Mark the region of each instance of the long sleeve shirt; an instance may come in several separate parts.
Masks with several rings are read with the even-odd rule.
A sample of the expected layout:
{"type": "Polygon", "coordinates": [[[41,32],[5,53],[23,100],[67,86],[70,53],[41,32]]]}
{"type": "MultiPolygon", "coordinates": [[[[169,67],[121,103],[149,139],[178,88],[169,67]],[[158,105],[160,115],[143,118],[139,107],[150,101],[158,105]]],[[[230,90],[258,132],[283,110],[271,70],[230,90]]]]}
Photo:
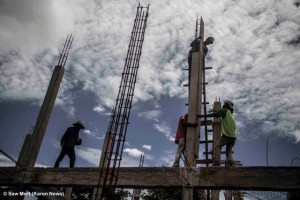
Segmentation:
{"type": "Polygon", "coordinates": [[[221,128],[222,134],[223,134],[228,137],[235,138],[237,137],[236,126],[235,116],[231,112],[230,110],[226,108],[222,108],[220,111],[216,112],[213,113],[208,116],[217,117],[222,117],[221,124],[221,128]]]}
{"type": "Polygon", "coordinates": [[[77,145],[80,145],[81,143],[81,139],[79,139],[79,130],[74,127],[69,127],[66,131],[61,139],[61,145],[69,148],[74,148],[76,144],[77,145]]]}

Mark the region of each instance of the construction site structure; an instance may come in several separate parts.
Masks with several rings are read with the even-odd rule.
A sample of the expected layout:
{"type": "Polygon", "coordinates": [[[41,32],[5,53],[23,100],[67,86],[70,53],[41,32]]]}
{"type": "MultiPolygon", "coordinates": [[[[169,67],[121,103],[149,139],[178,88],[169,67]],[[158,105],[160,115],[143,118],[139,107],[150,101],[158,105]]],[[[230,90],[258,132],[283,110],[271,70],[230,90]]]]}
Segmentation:
{"type": "MultiPolygon", "coordinates": [[[[209,119],[206,115],[208,114],[208,110],[207,106],[209,103],[206,96],[206,86],[209,82],[206,82],[206,70],[212,69],[212,67],[206,67],[205,64],[204,41],[204,23],[202,19],[197,17],[195,33],[195,39],[200,37],[199,51],[192,52],[191,65],[189,75],[189,83],[183,86],[189,86],[189,95],[188,110],[188,122],[192,123],[196,122],[200,125],[196,127],[187,127],[186,152],[186,156],[183,156],[187,159],[185,162],[187,168],[196,167],[197,165],[203,165],[208,168],[213,162],[213,154],[225,154],[225,152],[214,152],[214,148],[221,136],[221,119],[217,118],[209,119]],[[202,160],[199,154],[200,145],[204,145],[205,152],[203,152],[204,157],[202,160]],[[202,120],[197,118],[197,114],[203,114],[204,118],[202,120]],[[199,134],[203,131],[203,134],[199,134]],[[201,140],[200,138],[205,138],[201,140]]],[[[195,198],[196,192],[192,190],[189,183],[188,187],[184,188],[183,197],[184,200],[195,198]]],[[[219,200],[219,191],[217,190],[212,191],[206,190],[205,199],[219,200]]],[[[221,108],[221,104],[220,99],[215,101],[213,107],[213,112],[218,112],[221,108]]],[[[204,198],[205,191],[200,191],[202,198],[204,198]]],[[[225,165],[226,161],[224,160],[219,160],[220,163],[225,165]]],[[[236,165],[240,165],[240,162],[236,162],[236,165]]],[[[226,194],[232,193],[226,191],[226,194]]],[[[184,177],[188,180],[188,176],[184,177]]],[[[194,49],[198,49],[195,46],[194,49]]]]}
{"type": "MultiPolygon", "coordinates": [[[[204,24],[202,18],[200,20],[201,24],[199,33],[201,37],[199,40],[200,44],[199,45],[199,52],[192,52],[192,56],[191,65],[189,73],[190,74],[189,81],[189,86],[188,107],[188,123],[196,123],[200,124],[201,122],[199,118],[197,117],[198,113],[201,113],[202,95],[202,90],[203,68],[204,54],[203,50],[204,24]]],[[[186,167],[191,168],[196,168],[196,159],[199,158],[199,143],[200,125],[196,126],[188,126],[186,134],[186,156],[185,154],[186,160],[186,167]]],[[[183,200],[194,199],[195,192],[191,184],[193,178],[188,173],[183,176],[188,182],[189,184],[183,187],[183,200]]]]}
{"type": "Polygon", "coordinates": [[[134,95],[134,91],[138,73],[140,57],[142,53],[142,49],[148,16],[149,6],[143,8],[139,3],[132,31],[126,59],[125,58],[125,63],[116,103],[112,111],[109,125],[106,134],[102,150],[102,154],[100,159],[99,170],[100,170],[98,187],[94,190],[93,199],[97,199],[101,200],[105,197],[109,199],[112,199],[111,195],[113,195],[114,189],[118,180],[118,175],[122,157],[123,149],[126,138],[127,129],[129,122],[130,113],[132,105],[132,100],[134,95]]]}
{"type": "Polygon", "coordinates": [[[74,38],[72,35],[68,35],[66,40],[61,54],[58,63],[55,67],[44,99],[35,125],[32,134],[27,134],[22,147],[21,151],[19,155],[18,161],[22,166],[31,168],[34,167],[44,137],[52,111],[58,92],[64,73],[64,67],[66,63],[71,46],[74,38]]]}
{"type": "MultiPolygon", "coordinates": [[[[19,161],[25,164],[25,167],[0,167],[0,186],[11,187],[24,187],[28,190],[39,191],[48,191],[58,187],[90,187],[95,188],[93,198],[102,200],[116,188],[183,188],[182,200],[193,200],[197,191],[206,191],[206,199],[216,199],[220,190],[226,190],[226,199],[232,199],[234,191],[243,190],[272,191],[288,191],[290,200],[298,199],[300,188],[300,167],[238,167],[234,168],[228,167],[207,167],[211,162],[208,145],[214,144],[220,135],[220,122],[215,119],[211,120],[207,119],[202,120],[196,115],[206,112],[202,106],[208,104],[202,95],[206,93],[204,74],[206,70],[203,49],[204,25],[202,17],[199,21],[199,35],[201,35],[199,52],[192,52],[191,76],[189,80],[188,123],[198,122],[198,127],[187,127],[186,152],[186,158],[185,167],[181,168],[163,167],[120,167],[130,112],[139,63],[149,7],[142,7],[138,6],[138,10],[131,38],[118,96],[111,117],[104,143],[99,168],[42,168],[34,167],[34,163],[26,166],[26,162],[31,163],[35,162],[22,160],[22,155],[19,156],[19,161]],[[209,134],[211,129],[203,127],[207,132],[207,136],[203,135],[205,143],[199,140],[201,125],[208,126],[213,125],[213,142],[209,141],[209,134]],[[199,155],[199,144],[205,144],[204,160],[199,155]]],[[[33,135],[25,139],[27,147],[23,146],[21,154],[25,157],[30,155],[33,150],[38,153],[40,145],[28,146],[31,142],[33,135]]],[[[221,106],[220,101],[214,104],[214,110],[218,110],[221,106]]],[[[43,113],[50,116],[49,109],[43,113]]],[[[63,199],[59,197],[51,197],[48,199],[63,199]]],[[[39,136],[44,136],[38,130],[39,136]]]]}

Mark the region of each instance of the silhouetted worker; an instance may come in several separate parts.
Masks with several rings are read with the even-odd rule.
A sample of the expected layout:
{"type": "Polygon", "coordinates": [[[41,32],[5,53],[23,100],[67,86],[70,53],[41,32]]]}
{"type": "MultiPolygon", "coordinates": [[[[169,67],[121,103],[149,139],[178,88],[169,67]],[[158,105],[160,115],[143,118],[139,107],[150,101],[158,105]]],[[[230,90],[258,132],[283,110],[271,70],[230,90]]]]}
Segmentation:
{"type": "MultiPolygon", "coordinates": [[[[233,113],[233,108],[234,104],[231,101],[227,100],[225,100],[222,109],[217,112],[216,112],[206,115],[208,117],[222,117],[221,124],[221,130],[222,134],[215,147],[214,146],[213,157],[214,161],[213,166],[219,166],[220,164],[220,153],[216,152],[220,152],[223,146],[226,145],[226,163],[232,166],[235,164],[232,153],[232,149],[235,144],[236,139],[237,135],[236,130],[236,124],[235,117],[233,113]]],[[[205,115],[199,115],[202,117],[205,115]]]]}
{"type": "MultiPolygon", "coordinates": [[[[200,36],[196,38],[191,42],[190,46],[192,47],[189,52],[188,55],[188,59],[189,75],[189,82],[190,80],[191,67],[192,57],[192,53],[195,52],[199,52],[200,46],[200,42],[201,36],[200,36]]],[[[204,43],[203,47],[204,57],[205,58],[208,51],[207,45],[213,44],[214,40],[214,38],[213,37],[209,37],[204,41],[203,45],[204,43]]]]}
{"type": "Polygon", "coordinates": [[[66,154],[70,159],[70,168],[73,168],[74,166],[76,157],[75,156],[75,151],[74,149],[75,145],[81,145],[82,141],[79,137],[79,131],[82,129],[84,129],[83,123],[79,121],[75,122],[77,123],[73,123],[73,127],[69,127],[66,131],[61,139],[61,143],[62,149],[60,154],[55,163],[55,166],[53,167],[59,167],[59,164],[63,159],[66,154]]]}
{"type": "Polygon", "coordinates": [[[189,126],[196,126],[199,124],[197,123],[188,123],[188,114],[184,114],[186,115],[181,116],[179,120],[177,130],[176,132],[175,143],[178,144],[178,148],[177,149],[174,163],[172,167],[179,167],[180,158],[182,153],[186,150],[185,149],[186,133],[188,125],[189,126]]]}

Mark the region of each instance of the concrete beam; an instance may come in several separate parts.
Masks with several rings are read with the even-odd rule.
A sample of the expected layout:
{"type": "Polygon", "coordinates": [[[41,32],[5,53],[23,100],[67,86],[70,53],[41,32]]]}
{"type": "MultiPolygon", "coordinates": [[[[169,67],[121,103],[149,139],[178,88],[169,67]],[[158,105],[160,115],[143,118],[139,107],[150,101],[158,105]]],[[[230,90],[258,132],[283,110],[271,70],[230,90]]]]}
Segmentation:
{"type": "MultiPolygon", "coordinates": [[[[220,189],[243,190],[276,191],[293,191],[300,190],[300,167],[238,167],[234,168],[220,167],[193,168],[190,170],[183,168],[174,168],[146,167],[126,167],[120,169],[117,187],[122,188],[167,188],[187,186],[187,181],[183,178],[187,173],[189,177],[193,177],[189,183],[192,186],[199,189],[207,189],[216,190],[220,189]],[[177,178],[172,174],[178,174],[177,178]]],[[[99,176],[99,168],[35,168],[27,170],[23,170],[13,167],[1,167],[0,171],[4,171],[7,173],[0,173],[0,185],[5,186],[13,185],[42,186],[60,186],[69,187],[78,186],[97,187],[99,176]],[[13,174],[15,178],[11,178],[6,174],[13,174]]]]}

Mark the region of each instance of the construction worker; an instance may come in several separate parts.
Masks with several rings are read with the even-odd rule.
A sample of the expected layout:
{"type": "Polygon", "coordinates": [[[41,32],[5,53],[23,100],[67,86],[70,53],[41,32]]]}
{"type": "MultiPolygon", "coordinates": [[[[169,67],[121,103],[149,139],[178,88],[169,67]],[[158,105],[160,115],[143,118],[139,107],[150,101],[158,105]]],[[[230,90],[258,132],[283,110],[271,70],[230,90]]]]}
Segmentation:
{"type": "MultiPolygon", "coordinates": [[[[229,100],[225,100],[221,110],[218,111],[207,115],[205,116],[210,117],[222,117],[221,124],[221,130],[222,134],[215,147],[214,146],[213,155],[213,166],[219,166],[220,164],[220,153],[217,153],[221,151],[222,147],[226,145],[226,164],[229,164],[229,166],[234,166],[235,162],[233,158],[232,151],[232,149],[235,143],[237,135],[236,130],[236,124],[235,117],[233,113],[233,108],[234,104],[229,100]]],[[[200,115],[201,118],[204,115],[200,115]]]]}
{"type": "Polygon", "coordinates": [[[74,151],[75,145],[81,145],[82,141],[79,137],[79,132],[80,130],[86,128],[82,125],[84,124],[80,121],[76,121],[78,122],[72,123],[73,127],[69,127],[64,134],[61,139],[61,145],[62,149],[60,154],[57,159],[54,167],[59,167],[59,164],[63,159],[66,154],[70,159],[70,168],[73,168],[74,166],[76,157],[75,156],[75,149],[74,151]]]}
{"type": "MultiPolygon", "coordinates": [[[[191,67],[192,57],[192,53],[195,52],[199,52],[199,48],[201,36],[200,36],[196,38],[191,42],[190,46],[192,47],[189,52],[188,55],[188,59],[189,75],[189,82],[190,80],[191,67]]],[[[204,57],[204,59],[208,51],[207,45],[213,44],[214,40],[214,38],[213,37],[209,37],[204,41],[203,45],[204,43],[203,47],[204,57]]]]}
{"type": "Polygon", "coordinates": [[[185,148],[186,133],[188,125],[189,126],[196,126],[199,124],[197,123],[188,123],[188,114],[184,114],[186,115],[181,116],[179,120],[177,130],[176,132],[175,143],[178,144],[178,148],[177,149],[174,163],[172,167],[179,167],[180,158],[182,153],[184,152],[185,148]]]}

